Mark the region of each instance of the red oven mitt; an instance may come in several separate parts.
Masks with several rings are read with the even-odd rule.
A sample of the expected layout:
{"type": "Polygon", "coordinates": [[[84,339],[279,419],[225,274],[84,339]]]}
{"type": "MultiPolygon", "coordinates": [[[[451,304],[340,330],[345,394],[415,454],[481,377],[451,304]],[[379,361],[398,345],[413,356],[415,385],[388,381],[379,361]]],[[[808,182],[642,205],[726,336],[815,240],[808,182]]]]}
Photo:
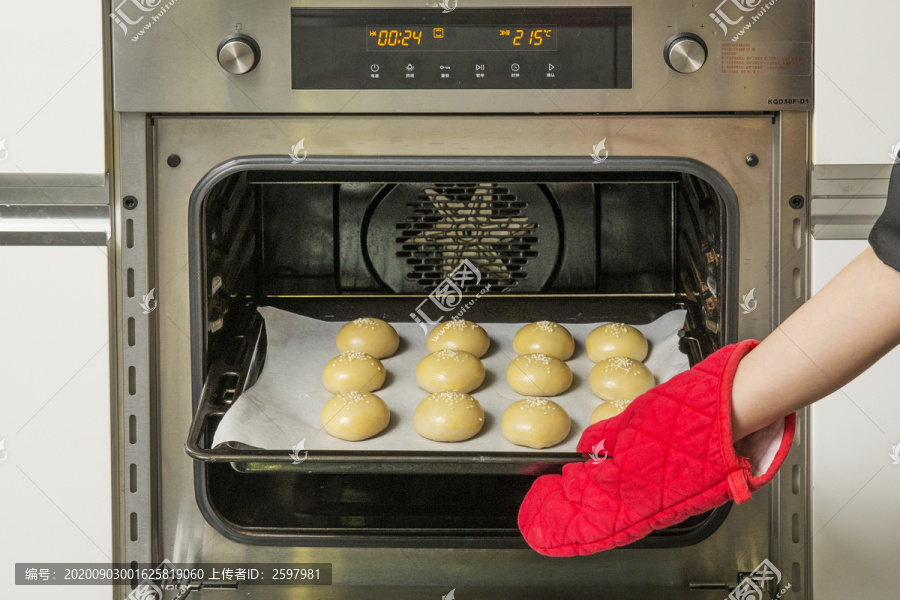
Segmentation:
{"type": "Polygon", "coordinates": [[[588,461],[566,464],[561,474],[538,477],[521,505],[518,517],[519,528],[529,545],[539,553],[551,556],[587,555],[631,543],[653,532],[733,500],[738,504],[750,500],[751,494],[771,480],[789,452],[797,418],[794,414],[740,441],[742,456],[737,455],[733,443],[731,420],[731,388],[739,360],[759,343],[753,339],[721,348],[688,371],[636,398],[621,415],[597,423],[585,429],[576,450],[593,455],[588,461]]]}

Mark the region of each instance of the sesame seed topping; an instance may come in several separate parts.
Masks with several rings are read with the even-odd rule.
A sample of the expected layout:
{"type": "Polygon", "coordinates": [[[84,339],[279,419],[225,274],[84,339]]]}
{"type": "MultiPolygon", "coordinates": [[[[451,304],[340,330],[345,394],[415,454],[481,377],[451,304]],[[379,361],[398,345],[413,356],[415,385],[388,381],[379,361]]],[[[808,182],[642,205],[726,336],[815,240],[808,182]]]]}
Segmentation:
{"type": "Polygon", "coordinates": [[[452,407],[451,410],[455,408],[458,403],[467,402],[465,408],[472,409],[476,408],[476,404],[472,403],[473,398],[469,395],[458,391],[446,391],[433,394],[430,397],[432,401],[448,404],[452,407]]]}
{"type": "Polygon", "coordinates": [[[559,326],[557,323],[549,321],[544,320],[533,323],[533,328],[543,331],[553,333],[559,326]]]}
{"type": "Polygon", "coordinates": [[[480,327],[476,324],[469,321],[457,319],[452,319],[435,328],[431,337],[431,341],[438,341],[447,331],[454,330],[459,331],[479,329],[480,327]]]}
{"type": "Polygon", "coordinates": [[[551,410],[558,410],[557,405],[551,401],[541,398],[527,398],[520,400],[519,410],[527,410],[532,413],[539,410],[544,414],[551,410]]]}
{"type": "Polygon", "coordinates": [[[548,355],[540,353],[534,353],[532,354],[524,355],[524,362],[528,365],[538,363],[546,366],[550,365],[552,361],[552,357],[548,355]]]}
{"type": "Polygon", "coordinates": [[[611,401],[620,412],[624,410],[631,402],[631,400],[615,400],[611,401]]]}
{"type": "Polygon", "coordinates": [[[339,398],[344,401],[345,406],[361,402],[364,402],[368,403],[369,401],[366,395],[357,391],[351,391],[347,392],[344,392],[338,395],[339,398]]]}
{"type": "Polygon", "coordinates": [[[605,331],[611,334],[618,339],[622,335],[627,334],[628,330],[629,330],[628,326],[622,323],[611,323],[603,326],[605,331]]]}
{"type": "Polygon", "coordinates": [[[443,349],[433,353],[437,361],[448,360],[453,360],[457,362],[462,362],[465,360],[465,356],[459,351],[448,349],[443,349]]]}
{"type": "Polygon", "coordinates": [[[369,361],[371,365],[375,359],[369,355],[363,352],[350,350],[342,353],[334,359],[337,362],[348,362],[364,360],[369,361]]]}
{"type": "Polygon", "coordinates": [[[364,327],[370,329],[375,329],[379,325],[379,321],[375,319],[371,318],[358,318],[351,322],[359,327],[364,327]]]}
{"type": "Polygon", "coordinates": [[[635,375],[639,375],[639,371],[636,367],[637,361],[624,357],[612,357],[604,361],[604,372],[617,371],[623,371],[627,373],[631,373],[635,375]]]}

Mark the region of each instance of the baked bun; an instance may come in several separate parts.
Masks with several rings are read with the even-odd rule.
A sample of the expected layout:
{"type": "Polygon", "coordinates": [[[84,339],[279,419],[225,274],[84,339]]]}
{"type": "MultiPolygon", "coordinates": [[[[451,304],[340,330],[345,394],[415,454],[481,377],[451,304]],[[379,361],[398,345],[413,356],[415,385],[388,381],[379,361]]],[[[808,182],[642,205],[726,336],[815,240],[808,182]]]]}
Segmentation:
{"type": "Polygon", "coordinates": [[[623,412],[630,402],[631,401],[605,401],[598,406],[592,413],[589,423],[593,424],[606,419],[617,416],[623,412]]]}
{"type": "Polygon", "coordinates": [[[414,413],[413,422],[416,432],[423,437],[437,442],[455,442],[467,440],[476,435],[482,428],[484,424],[484,412],[479,402],[473,397],[464,393],[453,391],[446,391],[432,394],[427,397],[419,404],[414,413]]]}
{"type": "Polygon", "coordinates": [[[564,392],[570,387],[573,380],[572,372],[568,365],[560,359],[544,354],[526,354],[515,358],[510,364],[507,370],[507,381],[514,391],[520,394],[531,396],[555,396],[564,392]]]}
{"type": "Polygon", "coordinates": [[[390,421],[390,411],[382,399],[372,393],[366,392],[351,391],[339,394],[330,399],[323,408],[321,415],[321,421],[327,433],[338,439],[349,441],[358,441],[367,439],[383,431],[388,425],[390,421]]]}
{"type": "Polygon", "coordinates": [[[457,391],[467,393],[477,389],[483,381],[485,376],[485,368],[481,361],[471,353],[445,349],[430,354],[421,360],[416,369],[416,379],[421,388],[431,393],[447,391],[457,391]]]}
{"type": "Polygon", "coordinates": [[[588,336],[585,343],[588,356],[595,363],[608,358],[619,356],[630,358],[642,362],[646,359],[649,347],[646,337],[637,329],[624,323],[609,323],[595,328],[588,336]]]}
{"type": "Polygon", "coordinates": [[[368,354],[354,351],[348,351],[341,354],[329,361],[323,370],[322,379],[324,385],[327,390],[334,394],[351,391],[370,392],[380,389],[385,381],[386,373],[381,362],[368,354]]]}
{"type": "Polygon", "coordinates": [[[480,359],[488,351],[490,344],[490,339],[484,329],[471,321],[459,320],[450,320],[434,328],[429,334],[426,342],[429,352],[435,352],[442,349],[448,349],[468,352],[480,359]]]}
{"type": "Polygon", "coordinates": [[[513,343],[513,349],[519,355],[540,353],[548,355],[564,361],[570,359],[574,352],[574,341],[570,333],[565,327],[550,321],[539,321],[524,326],[516,333],[513,343]]]}
{"type": "Polygon", "coordinates": [[[396,352],[399,346],[399,336],[392,326],[383,320],[375,318],[359,318],[344,325],[339,331],[336,338],[336,344],[339,352],[356,351],[365,353],[377,359],[390,357],[396,352]]]}
{"type": "Polygon", "coordinates": [[[652,373],[645,365],[633,359],[624,357],[613,357],[598,362],[591,371],[589,379],[590,387],[594,394],[606,402],[630,401],[654,387],[655,381],[652,373]]]}
{"type": "Polygon", "coordinates": [[[501,427],[504,436],[511,442],[516,445],[539,449],[553,446],[561,442],[568,436],[572,422],[565,410],[555,402],[542,398],[525,398],[512,403],[506,410],[502,418],[501,427]]]}

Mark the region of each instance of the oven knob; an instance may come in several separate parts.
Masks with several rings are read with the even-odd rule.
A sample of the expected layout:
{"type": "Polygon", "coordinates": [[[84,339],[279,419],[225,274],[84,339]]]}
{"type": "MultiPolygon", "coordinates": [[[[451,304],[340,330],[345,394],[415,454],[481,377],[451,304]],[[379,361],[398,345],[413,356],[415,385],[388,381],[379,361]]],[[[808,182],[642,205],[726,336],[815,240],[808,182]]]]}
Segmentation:
{"type": "Polygon", "coordinates": [[[704,65],[708,55],[707,47],[703,40],[697,35],[687,33],[674,36],[667,42],[664,52],[665,61],[670,68],[677,72],[685,74],[697,72],[704,65]]]}
{"type": "Polygon", "coordinates": [[[260,48],[254,39],[244,34],[236,34],[225,38],[219,45],[217,53],[218,61],[222,68],[231,73],[237,75],[245,74],[253,70],[260,61],[260,48]]]}

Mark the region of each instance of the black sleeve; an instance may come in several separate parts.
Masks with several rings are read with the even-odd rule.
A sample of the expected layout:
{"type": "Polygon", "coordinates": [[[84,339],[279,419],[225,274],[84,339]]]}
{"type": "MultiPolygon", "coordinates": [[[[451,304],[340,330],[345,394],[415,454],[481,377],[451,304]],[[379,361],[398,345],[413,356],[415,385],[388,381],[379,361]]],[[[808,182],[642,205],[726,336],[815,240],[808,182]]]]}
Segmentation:
{"type": "Polygon", "coordinates": [[[886,206],[883,212],[874,225],[869,236],[868,240],[876,255],[882,262],[900,271],[900,163],[894,165],[890,180],[886,206]]]}

